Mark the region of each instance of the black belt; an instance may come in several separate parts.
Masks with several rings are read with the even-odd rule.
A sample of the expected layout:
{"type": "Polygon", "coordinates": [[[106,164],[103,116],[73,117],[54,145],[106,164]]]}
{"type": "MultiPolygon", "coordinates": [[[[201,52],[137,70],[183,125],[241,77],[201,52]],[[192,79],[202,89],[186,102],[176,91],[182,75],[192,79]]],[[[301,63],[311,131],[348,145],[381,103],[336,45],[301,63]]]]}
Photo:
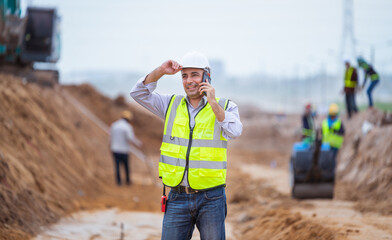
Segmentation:
{"type": "Polygon", "coordinates": [[[181,186],[173,187],[171,188],[172,190],[177,192],[180,193],[194,194],[195,193],[203,192],[203,190],[195,190],[189,187],[183,186],[179,185],[181,186]]]}

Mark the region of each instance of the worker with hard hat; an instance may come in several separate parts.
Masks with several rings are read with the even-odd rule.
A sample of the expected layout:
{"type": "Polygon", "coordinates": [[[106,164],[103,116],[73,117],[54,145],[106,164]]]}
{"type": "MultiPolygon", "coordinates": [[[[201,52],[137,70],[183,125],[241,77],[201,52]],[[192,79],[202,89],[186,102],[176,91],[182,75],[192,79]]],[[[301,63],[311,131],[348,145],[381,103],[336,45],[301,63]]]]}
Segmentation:
{"type": "Polygon", "coordinates": [[[328,143],[330,146],[332,150],[333,154],[333,159],[335,159],[338,151],[341,147],[344,140],[344,132],[345,132],[343,123],[342,122],[338,115],[339,115],[339,108],[337,104],[333,103],[329,106],[328,113],[328,115],[326,119],[323,120],[322,125],[322,142],[324,143],[328,143]]]}
{"type": "Polygon", "coordinates": [[[110,148],[113,155],[115,168],[115,179],[118,186],[122,185],[122,183],[120,171],[120,167],[123,166],[125,170],[126,180],[126,184],[129,185],[131,184],[130,173],[129,155],[130,149],[130,144],[133,144],[137,146],[141,146],[141,142],[137,139],[134,133],[132,126],[130,124],[133,118],[133,114],[129,111],[122,111],[121,118],[113,123],[110,128],[110,148]]]}
{"type": "Polygon", "coordinates": [[[349,59],[345,59],[345,69],[346,67],[344,78],[344,87],[343,91],[345,94],[346,105],[348,116],[348,118],[351,118],[352,114],[357,113],[358,111],[356,103],[355,96],[357,90],[358,77],[357,72],[355,67],[351,66],[350,61],[349,59]]]}
{"type": "Polygon", "coordinates": [[[373,91],[375,86],[379,83],[380,79],[379,75],[378,74],[371,65],[366,62],[362,57],[358,57],[357,60],[359,67],[360,67],[365,71],[365,75],[364,80],[362,86],[362,88],[364,88],[366,84],[368,76],[369,78],[370,76],[371,81],[369,86],[367,90],[367,93],[369,102],[369,106],[370,108],[373,107],[373,103],[372,92],[373,91]]]}
{"type": "MultiPolygon", "coordinates": [[[[226,181],[227,157],[227,141],[241,136],[242,128],[237,105],[227,99],[216,97],[214,88],[208,79],[211,75],[211,69],[207,58],[199,52],[188,52],[180,62],[169,60],[138,81],[131,91],[131,96],[144,107],[164,120],[163,138],[159,163],[159,175],[164,185],[171,188],[165,208],[165,214],[163,222],[162,239],[172,240],[181,239],[190,239],[196,223],[200,233],[201,239],[225,239],[226,197],[225,191],[226,181]],[[186,96],[171,94],[161,94],[154,92],[158,81],[165,75],[171,75],[181,72],[182,83],[186,96]]],[[[160,82],[165,85],[164,78],[160,82]]]]}
{"type": "Polygon", "coordinates": [[[307,103],[305,106],[305,110],[303,115],[302,118],[302,140],[305,142],[313,142],[315,139],[315,132],[314,119],[314,115],[312,111],[312,107],[311,103],[307,103]]]}

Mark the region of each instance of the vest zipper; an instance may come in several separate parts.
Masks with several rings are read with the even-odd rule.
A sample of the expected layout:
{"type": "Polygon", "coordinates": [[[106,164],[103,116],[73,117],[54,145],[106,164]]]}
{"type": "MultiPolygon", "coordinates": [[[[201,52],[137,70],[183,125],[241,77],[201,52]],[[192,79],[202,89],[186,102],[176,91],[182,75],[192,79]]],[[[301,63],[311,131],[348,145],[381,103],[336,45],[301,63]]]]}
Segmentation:
{"type": "MultiPolygon", "coordinates": [[[[189,140],[188,145],[186,157],[186,164],[184,173],[183,177],[184,179],[185,173],[186,171],[187,173],[187,178],[188,186],[192,189],[191,185],[190,187],[189,176],[189,159],[191,148],[193,136],[193,131],[196,125],[196,117],[204,108],[208,103],[208,102],[196,113],[194,118],[195,122],[194,126],[192,128],[191,125],[191,117],[189,111],[189,106],[187,101],[185,100],[187,107],[189,123],[190,132],[189,136],[189,140]]],[[[182,178],[181,183],[183,180],[182,178]]]]}
{"type": "MultiPolygon", "coordinates": [[[[193,136],[193,131],[194,127],[190,129],[189,140],[187,152],[186,157],[186,164],[185,168],[188,173],[188,177],[189,175],[189,159],[192,142],[193,136]]],[[[189,177],[188,179],[188,186],[189,184],[189,177]]]]}

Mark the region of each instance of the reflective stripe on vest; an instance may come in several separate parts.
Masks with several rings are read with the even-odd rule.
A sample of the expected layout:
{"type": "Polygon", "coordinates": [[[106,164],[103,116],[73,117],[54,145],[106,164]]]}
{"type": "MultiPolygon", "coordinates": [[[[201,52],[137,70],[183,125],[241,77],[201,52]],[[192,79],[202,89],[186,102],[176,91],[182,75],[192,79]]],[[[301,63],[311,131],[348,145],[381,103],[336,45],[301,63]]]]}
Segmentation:
{"type": "Polygon", "coordinates": [[[355,88],[356,86],[356,82],[351,80],[352,76],[352,75],[354,71],[354,67],[350,67],[346,70],[345,77],[345,87],[350,88],[355,88]]]}
{"type": "Polygon", "coordinates": [[[322,124],[322,133],[323,137],[322,138],[322,142],[328,143],[331,147],[338,148],[340,148],[343,142],[344,138],[343,136],[334,133],[340,130],[341,126],[341,121],[342,120],[338,119],[333,123],[331,127],[328,126],[328,121],[329,120],[325,119],[322,124]]]}
{"type": "MultiPolygon", "coordinates": [[[[190,187],[194,189],[206,189],[225,184],[226,180],[227,158],[226,159],[227,140],[222,136],[221,129],[211,108],[208,102],[202,108],[195,116],[195,125],[192,130],[190,126],[190,118],[186,99],[182,96],[173,96],[168,107],[166,115],[159,167],[159,175],[166,186],[174,187],[178,185],[182,182],[186,168],[188,168],[188,182],[190,187]]],[[[216,98],[219,104],[224,110],[227,106],[228,100],[216,98]]]]}

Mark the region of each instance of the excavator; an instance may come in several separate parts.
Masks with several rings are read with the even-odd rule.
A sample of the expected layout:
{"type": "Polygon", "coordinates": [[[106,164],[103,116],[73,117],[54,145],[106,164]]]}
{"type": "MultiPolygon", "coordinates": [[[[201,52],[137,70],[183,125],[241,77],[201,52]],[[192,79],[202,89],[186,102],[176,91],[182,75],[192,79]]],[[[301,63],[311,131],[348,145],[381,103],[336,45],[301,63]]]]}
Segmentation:
{"type": "Polygon", "coordinates": [[[60,17],[58,16],[56,8],[28,7],[27,8],[23,17],[20,0],[0,0],[0,72],[16,75],[25,79],[29,82],[36,82],[42,85],[52,86],[58,82],[59,78],[59,73],[55,66],[60,57],[60,17]]]}
{"type": "Polygon", "coordinates": [[[323,143],[321,137],[321,130],[317,130],[315,139],[316,140],[310,143],[302,142],[294,143],[289,165],[291,192],[292,197],[298,199],[302,199],[323,198],[332,199],[334,191],[335,173],[336,159],[334,159],[334,155],[328,143],[323,143]]]}

